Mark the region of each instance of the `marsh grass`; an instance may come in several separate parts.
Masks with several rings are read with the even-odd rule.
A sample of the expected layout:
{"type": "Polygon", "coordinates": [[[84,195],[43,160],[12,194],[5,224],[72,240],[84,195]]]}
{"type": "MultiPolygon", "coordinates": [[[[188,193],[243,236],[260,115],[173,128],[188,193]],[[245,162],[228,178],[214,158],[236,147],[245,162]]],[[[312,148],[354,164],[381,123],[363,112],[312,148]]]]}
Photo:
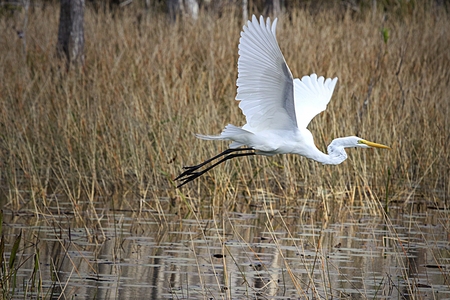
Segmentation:
{"type": "MultiPolygon", "coordinates": [[[[119,211],[131,211],[136,218],[131,231],[146,230],[139,222],[146,219],[157,220],[163,233],[172,227],[168,212],[182,219],[195,219],[201,228],[204,220],[213,219],[217,238],[221,240],[224,269],[233,265],[232,254],[225,245],[225,228],[233,223],[214,216],[230,211],[247,211],[263,202],[267,231],[282,257],[284,249],[277,239],[277,230],[283,230],[290,239],[296,235],[277,208],[299,206],[300,218],[324,223],[337,222],[349,207],[358,206],[383,219],[392,231],[390,238],[400,241],[386,211],[390,205],[408,206],[415,202],[442,209],[448,208],[450,192],[449,121],[450,91],[449,16],[442,8],[418,5],[413,9],[398,13],[327,9],[312,12],[306,9],[296,9],[280,17],[277,33],[278,41],[293,74],[298,77],[314,72],[329,77],[340,77],[328,109],[313,120],[310,127],[319,148],[325,151],[329,141],[340,136],[355,135],[392,146],[392,151],[349,149],[349,160],[338,166],[324,166],[295,155],[245,158],[228,162],[179,190],[175,189],[174,179],[182,170],[182,166],[196,164],[226,148],[227,144],[196,140],[192,133],[218,134],[227,123],[242,125],[245,121],[236,101],[237,47],[242,24],[240,16],[232,10],[223,12],[220,16],[205,11],[196,22],[180,20],[171,24],[165,16],[155,13],[144,13],[137,8],[126,9],[115,15],[87,8],[85,18],[86,42],[86,64],[82,69],[72,68],[69,72],[55,54],[58,19],[58,6],[35,7],[29,10],[26,31],[26,46],[13,29],[20,27],[25,17],[22,10],[0,18],[2,54],[0,58],[0,164],[1,168],[0,199],[4,208],[14,212],[26,211],[50,224],[60,224],[60,216],[66,214],[73,216],[72,224],[84,229],[89,242],[101,244],[105,239],[104,210],[112,210],[118,238],[113,251],[120,253],[121,217],[119,211]],[[317,211],[311,217],[302,204],[304,199],[317,199],[317,211]],[[206,205],[211,205],[211,210],[199,210],[206,205]],[[265,201],[276,198],[277,204],[265,201]]],[[[334,295],[330,285],[330,265],[319,238],[314,240],[313,263],[305,259],[303,265],[309,274],[309,282],[301,281],[292,270],[292,261],[283,257],[286,268],[283,279],[292,281],[301,296],[334,295]],[[312,273],[319,270],[323,280],[318,284],[312,273]]],[[[12,275],[2,279],[7,291],[13,289],[14,267],[6,259],[2,237],[2,271],[12,275]]],[[[379,284],[381,290],[392,290],[393,283],[386,277],[379,284]]],[[[10,258],[17,252],[15,241],[21,237],[9,238],[10,258]]],[[[31,278],[32,286],[40,286],[38,264],[31,278]]],[[[232,279],[215,277],[218,286],[233,289],[226,284],[232,279]]],[[[72,244],[61,238],[61,251],[67,253],[72,244]]],[[[53,225],[57,231],[70,235],[64,225],[53,225]]],[[[55,275],[58,270],[58,261],[51,264],[55,275]]],[[[254,251],[243,236],[241,242],[248,245],[249,253],[254,251]]],[[[305,251],[303,245],[295,245],[300,254],[305,251]]],[[[33,258],[39,260],[39,251],[36,246],[33,258]]],[[[242,233],[230,228],[238,237],[242,233]]]]}
{"type": "MultiPolygon", "coordinates": [[[[32,295],[38,298],[42,298],[42,283],[40,261],[38,245],[38,238],[28,233],[24,233],[23,230],[19,230],[18,234],[14,236],[9,236],[3,232],[3,227],[0,231],[1,238],[0,245],[0,286],[2,294],[2,299],[15,299],[23,297],[26,298],[32,295]],[[26,265],[31,265],[31,276],[26,281],[21,282],[21,273],[26,265]]],[[[0,212],[0,220],[3,225],[3,212],[0,212]]]]}
{"type": "Polygon", "coordinates": [[[448,15],[442,10],[419,7],[399,19],[387,14],[356,14],[349,10],[336,13],[327,9],[312,15],[303,9],[279,18],[278,40],[293,73],[300,76],[314,72],[330,77],[339,76],[339,82],[328,110],[313,120],[311,127],[318,145],[322,150],[335,137],[354,134],[392,146],[392,151],[349,151],[349,160],[340,166],[324,166],[296,156],[262,157],[247,158],[228,163],[179,191],[175,190],[172,180],[184,165],[194,164],[226,148],[226,143],[215,143],[196,140],[192,133],[218,133],[228,123],[243,125],[244,119],[234,98],[238,39],[242,24],[237,16],[230,13],[220,17],[206,13],[197,22],[181,21],[172,24],[159,14],[143,15],[137,10],[126,10],[116,16],[86,9],[86,64],[84,69],[67,72],[54,54],[57,25],[57,7],[35,8],[28,16],[27,49],[12,29],[24,16],[19,13],[1,19],[3,47],[1,62],[2,85],[1,134],[2,191],[9,207],[17,209],[32,201],[37,212],[52,199],[51,195],[64,194],[75,203],[86,196],[89,200],[114,194],[131,193],[145,198],[180,197],[181,193],[206,198],[243,192],[249,196],[253,190],[263,188],[281,194],[286,199],[329,193],[354,193],[358,200],[384,198],[387,174],[390,170],[390,201],[405,200],[420,195],[441,203],[449,194],[448,119],[449,111],[448,96],[449,92],[448,15]]]}

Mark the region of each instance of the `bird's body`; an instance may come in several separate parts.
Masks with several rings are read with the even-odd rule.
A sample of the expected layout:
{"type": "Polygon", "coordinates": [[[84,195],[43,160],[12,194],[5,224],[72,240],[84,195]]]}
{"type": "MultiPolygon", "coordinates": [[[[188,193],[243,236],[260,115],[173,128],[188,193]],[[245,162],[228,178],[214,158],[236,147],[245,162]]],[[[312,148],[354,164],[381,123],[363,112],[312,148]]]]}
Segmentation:
{"type": "Polygon", "coordinates": [[[277,21],[276,18],[271,26],[270,18],[265,22],[262,16],[259,23],[255,15],[241,33],[239,48],[237,91],[236,99],[241,101],[239,106],[246,117],[247,122],[242,128],[229,124],[224,129],[220,135],[207,135],[197,134],[198,138],[206,140],[231,140],[230,149],[196,166],[185,167],[186,170],[175,179],[183,181],[178,187],[198,177],[222,162],[235,157],[259,154],[268,156],[291,153],[301,155],[324,164],[339,164],[347,158],[344,148],[351,147],[371,148],[369,147],[390,148],[384,145],[373,143],[354,136],[339,138],[332,141],[328,147],[328,154],[321,152],[315,145],[313,136],[307,127],[310,122],[316,115],[325,110],[331,98],[337,79],[325,79],[314,74],[294,79],[285,61],[277,42],[275,33],[277,21]],[[204,166],[222,157],[222,159],[203,170],[198,171],[204,166]],[[240,148],[244,146],[249,148],[240,148]]]}
{"type": "Polygon", "coordinates": [[[213,136],[196,134],[198,138],[206,140],[230,140],[234,141],[230,145],[230,149],[237,149],[242,146],[247,145],[256,150],[256,154],[271,156],[278,154],[287,154],[292,153],[302,155],[314,160],[319,161],[321,155],[326,155],[315,147],[313,137],[310,131],[306,128],[302,129],[297,128],[292,130],[274,129],[265,129],[258,131],[252,131],[242,128],[229,124],[225,128],[221,135],[213,136]],[[310,148],[311,143],[315,149],[310,148]]]}

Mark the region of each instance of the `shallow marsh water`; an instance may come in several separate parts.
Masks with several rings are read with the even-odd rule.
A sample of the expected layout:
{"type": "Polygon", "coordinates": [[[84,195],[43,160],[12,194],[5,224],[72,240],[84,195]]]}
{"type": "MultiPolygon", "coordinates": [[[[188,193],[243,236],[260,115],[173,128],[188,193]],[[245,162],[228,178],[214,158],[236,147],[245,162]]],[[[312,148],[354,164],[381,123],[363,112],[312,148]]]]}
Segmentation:
{"type": "Polygon", "coordinates": [[[22,230],[22,243],[18,253],[17,285],[13,292],[15,298],[78,299],[450,299],[450,250],[449,211],[430,206],[415,204],[397,206],[392,204],[386,218],[372,213],[374,209],[363,206],[347,206],[333,207],[332,201],[299,200],[291,204],[265,197],[249,203],[222,207],[186,202],[187,209],[179,209],[180,205],[167,200],[160,200],[157,205],[142,202],[140,211],[106,208],[103,203],[77,203],[85,207],[83,215],[73,215],[72,202],[62,203],[38,216],[30,211],[13,212],[3,209],[3,232],[7,260],[15,238],[22,230]],[[31,288],[32,284],[42,288],[31,288]],[[39,267],[34,267],[37,259],[39,267]]]}

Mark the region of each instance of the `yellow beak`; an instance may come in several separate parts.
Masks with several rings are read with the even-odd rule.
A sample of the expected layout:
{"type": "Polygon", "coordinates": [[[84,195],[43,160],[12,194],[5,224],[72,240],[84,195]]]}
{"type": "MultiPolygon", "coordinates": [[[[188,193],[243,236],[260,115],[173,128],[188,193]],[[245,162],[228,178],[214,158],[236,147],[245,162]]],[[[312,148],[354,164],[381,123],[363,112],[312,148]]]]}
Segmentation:
{"type": "Polygon", "coordinates": [[[361,139],[361,140],[358,141],[358,142],[366,145],[371,147],[387,149],[391,149],[391,147],[385,145],[372,142],[361,139]]]}

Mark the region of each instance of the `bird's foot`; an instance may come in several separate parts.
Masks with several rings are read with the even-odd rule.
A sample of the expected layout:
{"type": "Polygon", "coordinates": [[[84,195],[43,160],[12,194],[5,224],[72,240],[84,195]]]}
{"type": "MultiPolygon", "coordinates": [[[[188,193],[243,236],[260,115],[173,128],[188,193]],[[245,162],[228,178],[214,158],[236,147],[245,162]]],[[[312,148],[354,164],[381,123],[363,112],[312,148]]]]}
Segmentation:
{"type": "Polygon", "coordinates": [[[195,166],[185,166],[182,168],[186,171],[183,172],[174,179],[175,181],[178,180],[182,179],[183,180],[188,176],[193,175],[191,174],[196,174],[199,172],[193,172],[195,171],[202,167],[202,165],[197,165],[195,166]]]}
{"type": "Polygon", "coordinates": [[[205,173],[205,171],[201,171],[197,172],[194,170],[196,170],[200,167],[195,166],[191,168],[189,167],[184,167],[184,169],[188,169],[187,170],[178,176],[175,180],[179,180],[181,183],[176,187],[178,188],[195,179],[205,173]]]}

